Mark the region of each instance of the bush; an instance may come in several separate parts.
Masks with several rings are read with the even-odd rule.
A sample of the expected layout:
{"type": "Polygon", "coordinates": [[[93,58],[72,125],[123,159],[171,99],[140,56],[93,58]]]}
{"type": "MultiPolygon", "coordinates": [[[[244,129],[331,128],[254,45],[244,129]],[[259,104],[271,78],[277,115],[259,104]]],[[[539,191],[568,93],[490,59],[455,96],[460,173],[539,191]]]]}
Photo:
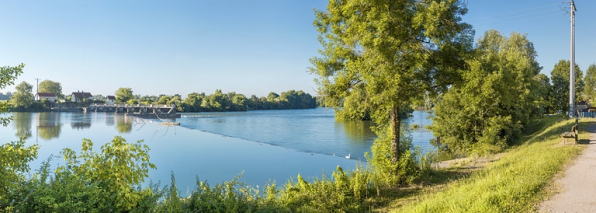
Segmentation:
{"type": "Polygon", "coordinates": [[[24,174],[29,171],[28,163],[37,157],[37,151],[40,146],[36,145],[25,147],[25,141],[22,139],[16,142],[11,142],[0,146],[0,210],[14,203],[13,197],[18,194],[15,190],[20,187],[19,185],[26,180],[24,174]]]}

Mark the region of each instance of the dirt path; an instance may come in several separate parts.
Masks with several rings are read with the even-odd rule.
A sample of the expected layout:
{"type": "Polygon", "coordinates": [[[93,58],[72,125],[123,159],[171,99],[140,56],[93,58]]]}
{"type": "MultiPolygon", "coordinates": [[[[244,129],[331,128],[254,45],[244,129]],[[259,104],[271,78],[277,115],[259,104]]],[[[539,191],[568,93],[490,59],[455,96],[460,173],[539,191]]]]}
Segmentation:
{"type": "Polygon", "coordinates": [[[564,177],[556,181],[556,184],[559,185],[559,194],[557,194],[548,200],[540,204],[539,208],[539,212],[596,212],[596,125],[592,125],[587,128],[590,133],[590,141],[583,153],[573,163],[564,173],[564,177]]]}

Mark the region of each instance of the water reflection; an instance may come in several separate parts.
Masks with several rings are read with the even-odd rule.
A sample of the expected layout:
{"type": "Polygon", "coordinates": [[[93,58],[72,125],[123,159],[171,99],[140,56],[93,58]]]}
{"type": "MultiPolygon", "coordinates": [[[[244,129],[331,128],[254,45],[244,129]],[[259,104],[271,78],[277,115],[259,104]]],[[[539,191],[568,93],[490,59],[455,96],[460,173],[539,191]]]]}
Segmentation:
{"type": "Polygon", "coordinates": [[[18,138],[26,139],[32,136],[31,126],[32,120],[32,113],[13,113],[13,120],[10,122],[14,124],[14,125],[16,129],[16,133],[15,136],[20,137],[18,138]]]}
{"type": "Polygon", "coordinates": [[[92,119],[91,114],[83,113],[85,114],[80,114],[80,116],[76,116],[71,117],[71,128],[73,129],[80,130],[87,129],[91,128],[92,123],[92,119]]]}
{"type": "Polygon", "coordinates": [[[132,119],[126,116],[115,116],[116,122],[116,128],[119,133],[130,133],[132,130],[132,119]]]}
{"type": "Polygon", "coordinates": [[[47,112],[43,112],[41,113],[37,113],[36,116],[38,135],[41,138],[45,140],[49,140],[54,138],[58,138],[61,132],[61,117],[59,113],[47,112]]]}
{"type": "Polygon", "coordinates": [[[105,121],[106,126],[114,126],[116,121],[116,117],[119,117],[117,116],[108,116],[107,113],[105,119],[106,123],[105,121]]]}
{"type": "Polygon", "coordinates": [[[335,124],[338,125],[343,126],[344,131],[349,139],[348,142],[355,142],[360,143],[369,141],[377,137],[371,129],[372,123],[371,121],[339,121],[335,124]]]}

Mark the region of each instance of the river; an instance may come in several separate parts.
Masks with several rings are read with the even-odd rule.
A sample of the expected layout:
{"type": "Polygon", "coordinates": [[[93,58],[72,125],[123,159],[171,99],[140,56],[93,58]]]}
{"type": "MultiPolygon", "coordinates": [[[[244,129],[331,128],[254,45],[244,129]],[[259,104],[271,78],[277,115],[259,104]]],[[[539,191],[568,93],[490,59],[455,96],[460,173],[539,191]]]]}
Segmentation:
{"type": "MultiPolygon", "coordinates": [[[[375,137],[374,133],[370,130],[371,122],[339,122],[334,119],[333,109],[318,108],[303,110],[281,110],[213,113],[185,113],[175,122],[180,122],[182,126],[163,126],[158,124],[160,120],[150,120],[122,116],[111,113],[9,113],[1,116],[13,116],[13,121],[6,127],[0,127],[3,142],[14,141],[21,137],[26,138],[27,144],[39,144],[40,148],[37,159],[30,163],[32,170],[37,170],[41,162],[52,156],[59,156],[61,150],[68,147],[76,151],[80,150],[82,138],[92,139],[95,151],[99,152],[101,146],[118,134],[130,142],[141,140],[150,147],[150,161],[157,166],[157,170],[149,170],[149,178],[154,182],[161,181],[162,186],[169,184],[171,171],[175,174],[178,187],[183,193],[194,187],[196,177],[211,184],[220,183],[243,173],[241,181],[253,185],[261,185],[273,181],[282,184],[289,178],[300,174],[304,177],[320,176],[325,171],[328,175],[338,166],[348,169],[353,169],[358,161],[365,162],[364,153],[369,151],[375,137]]],[[[411,131],[414,144],[426,150],[435,149],[428,143],[433,136],[425,127],[411,131]]],[[[421,126],[430,125],[427,112],[416,110],[406,122],[410,125],[415,123],[421,126]]],[[[54,158],[51,165],[64,165],[62,158],[54,158]]]]}

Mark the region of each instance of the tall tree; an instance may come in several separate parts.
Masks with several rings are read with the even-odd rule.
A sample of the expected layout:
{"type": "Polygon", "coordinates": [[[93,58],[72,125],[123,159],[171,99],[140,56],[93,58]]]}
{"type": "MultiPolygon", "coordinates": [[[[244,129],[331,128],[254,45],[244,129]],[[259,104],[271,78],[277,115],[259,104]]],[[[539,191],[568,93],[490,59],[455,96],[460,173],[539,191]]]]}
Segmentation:
{"type": "MultiPolygon", "coordinates": [[[[551,72],[552,90],[552,96],[550,105],[552,106],[554,111],[562,111],[563,113],[569,111],[569,102],[570,66],[570,62],[566,60],[560,60],[554,67],[551,72]]],[[[584,85],[583,78],[583,74],[578,65],[576,63],[575,68],[575,92],[576,102],[582,100],[581,96],[583,89],[584,85]]]]}
{"type": "Polygon", "coordinates": [[[246,102],[247,98],[242,94],[236,94],[232,97],[232,102],[231,100],[232,105],[231,110],[236,111],[246,111],[246,102]]]}
{"type": "Polygon", "coordinates": [[[584,79],[585,86],[583,91],[584,93],[584,100],[588,101],[592,106],[596,106],[596,65],[592,63],[586,71],[586,75],[584,79]]]}
{"type": "Polygon", "coordinates": [[[32,90],[33,86],[23,81],[23,82],[19,84],[15,87],[16,91],[12,97],[11,96],[11,101],[14,107],[16,107],[22,109],[27,108],[31,106],[33,102],[33,97],[32,90]]]}
{"type": "Polygon", "coordinates": [[[118,89],[115,94],[116,98],[115,102],[119,104],[123,104],[128,102],[129,100],[134,99],[133,92],[131,88],[122,88],[122,87],[118,89]]]}
{"type": "Polygon", "coordinates": [[[270,92],[267,97],[267,101],[272,102],[274,102],[279,96],[280,95],[274,92],[270,92]]]}
{"type": "Polygon", "coordinates": [[[314,24],[320,34],[319,40],[324,49],[319,51],[320,55],[311,59],[312,67],[310,72],[318,75],[319,93],[323,95],[330,106],[339,107],[342,101],[353,94],[354,88],[362,86],[369,96],[369,105],[372,118],[379,127],[377,134],[385,132],[390,135],[390,159],[395,175],[399,170],[397,164],[400,158],[400,135],[401,119],[399,115],[400,107],[409,105],[428,91],[436,92],[445,90],[449,85],[459,80],[459,69],[465,65],[466,52],[472,50],[473,32],[470,25],[462,22],[461,16],[468,12],[463,1],[457,0],[412,0],[390,1],[354,0],[329,0],[326,11],[315,11],[316,17],[314,24]]]}
{"type": "Polygon", "coordinates": [[[201,111],[201,107],[202,97],[197,93],[191,93],[189,94],[188,94],[186,99],[184,101],[187,105],[190,108],[186,111],[194,112],[198,112],[201,111]]]}
{"type": "MultiPolygon", "coordinates": [[[[19,65],[12,67],[8,66],[0,67],[0,89],[3,89],[7,87],[7,86],[14,85],[14,80],[23,72],[22,69],[24,68],[24,64],[19,64],[19,65]]],[[[8,105],[9,103],[4,101],[0,101],[0,114],[8,111],[8,105]]],[[[0,118],[0,122],[3,126],[7,126],[10,120],[10,118],[0,118]]],[[[7,92],[7,96],[11,96],[10,92],[7,92]]]]}
{"type": "Polygon", "coordinates": [[[43,80],[39,85],[38,92],[43,93],[51,93],[55,94],[57,98],[62,99],[64,98],[62,92],[62,88],[60,83],[49,80],[43,80]]]}
{"type": "Polygon", "coordinates": [[[441,142],[446,145],[448,149],[458,154],[466,154],[473,152],[483,154],[487,152],[498,151],[511,143],[535,114],[538,104],[538,82],[536,77],[542,68],[535,59],[537,55],[532,43],[523,35],[514,33],[508,38],[494,30],[490,30],[479,40],[475,58],[469,59],[470,69],[463,75],[464,81],[453,86],[436,105],[431,129],[435,135],[441,137],[441,142]]]}
{"type": "Polygon", "coordinates": [[[535,77],[535,79],[538,83],[538,88],[536,92],[537,92],[539,100],[539,105],[540,113],[543,114],[551,111],[550,101],[549,103],[552,87],[550,83],[550,79],[545,74],[541,73],[535,77]]]}

